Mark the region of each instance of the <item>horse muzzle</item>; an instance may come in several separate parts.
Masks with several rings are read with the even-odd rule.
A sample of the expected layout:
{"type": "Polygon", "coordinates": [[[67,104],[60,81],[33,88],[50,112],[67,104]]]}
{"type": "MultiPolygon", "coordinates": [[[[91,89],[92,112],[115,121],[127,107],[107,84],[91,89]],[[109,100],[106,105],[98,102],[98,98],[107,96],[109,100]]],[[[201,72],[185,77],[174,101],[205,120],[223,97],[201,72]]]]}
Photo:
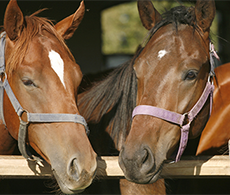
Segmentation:
{"type": "Polygon", "coordinates": [[[155,158],[151,150],[148,146],[141,146],[139,149],[134,152],[129,152],[124,146],[121,151],[119,157],[119,164],[121,168],[124,173],[126,179],[132,182],[138,183],[141,184],[146,184],[155,182],[158,179],[161,172],[162,166],[157,166],[155,160],[155,158]]]}
{"type": "Polygon", "coordinates": [[[86,168],[81,166],[82,162],[81,164],[78,159],[76,157],[71,160],[67,166],[66,172],[65,170],[62,166],[58,165],[58,163],[52,167],[53,173],[62,192],[66,194],[72,194],[79,193],[81,192],[91,184],[96,174],[97,166],[96,160],[93,167],[92,165],[87,171],[86,168]]]}

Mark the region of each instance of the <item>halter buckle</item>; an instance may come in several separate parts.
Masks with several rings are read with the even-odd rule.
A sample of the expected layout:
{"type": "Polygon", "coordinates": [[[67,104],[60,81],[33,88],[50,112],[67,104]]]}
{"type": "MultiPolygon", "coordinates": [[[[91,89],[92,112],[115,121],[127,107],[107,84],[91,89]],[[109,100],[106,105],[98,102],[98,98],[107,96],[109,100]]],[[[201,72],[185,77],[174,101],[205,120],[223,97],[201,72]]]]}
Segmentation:
{"type": "Polygon", "coordinates": [[[213,77],[215,76],[215,73],[210,72],[208,79],[208,83],[209,82],[212,84],[210,85],[214,85],[213,77]]]}
{"type": "Polygon", "coordinates": [[[0,73],[0,82],[3,83],[5,83],[3,82],[7,79],[7,75],[4,71],[0,73]]]}
{"type": "Polygon", "coordinates": [[[20,111],[19,117],[20,123],[27,124],[25,125],[29,124],[28,115],[29,112],[28,111],[23,109],[23,110],[20,111]]]}
{"type": "Polygon", "coordinates": [[[191,121],[189,119],[189,114],[188,113],[185,113],[181,116],[183,116],[183,120],[181,124],[180,125],[181,128],[183,128],[183,126],[188,125],[190,125],[191,121]]]}

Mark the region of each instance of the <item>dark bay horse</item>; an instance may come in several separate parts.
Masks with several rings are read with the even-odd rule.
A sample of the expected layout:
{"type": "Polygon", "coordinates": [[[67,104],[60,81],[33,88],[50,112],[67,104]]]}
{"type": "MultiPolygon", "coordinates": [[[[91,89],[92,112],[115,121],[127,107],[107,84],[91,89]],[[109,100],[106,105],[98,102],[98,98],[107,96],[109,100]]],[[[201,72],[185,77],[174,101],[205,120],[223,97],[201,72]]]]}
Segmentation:
{"type": "Polygon", "coordinates": [[[230,85],[230,79],[229,75],[230,71],[230,63],[228,63],[215,68],[215,77],[214,82],[215,88],[214,92],[213,101],[212,113],[208,122],[202,133],[197,150],[197,155],[206,155],[223,154],[227,149],[228,142],[230,139],[230,125],[229,121],[230,117],[230,110],[229,106],[230,100],[230,91],[229,93],[230,85]],[[225,148],[225,151],[222,150],[225,148]]]}
{"type": "Polygon", "coordinates": [[[24,156],[30,160],[38,159],[28,152],[28,146],[32,147],[37,153],[51,165],[53,173],[62,191],[69,194],[81,191],[91,184],[94,177],[97,165],[96,160],[96,155],[91,146],[86,133],[87,126],[83,117],[80,116],[75,100],[77,90],[82,78],[82,74],[79,66],[75,61],[73,56],[64,42],[64,39],[70,38],[80,23],[84,15],[85,7],[83,1],[75,13],[59,22],[55,26],[47,19],[35,16],[39,11],[32,15],[24,17],[16,1],[17,0],[11,0],[8,5],[5,13],[3,31],[1,34],[1,51],[0,55],[1,75],[1,99],[0,154],[12,154],[18,140],[20,150],[24,156]]]}
{"type": "MultiPolygon", "coordinates": [[[[124,172],[126,179],[140,184],[132,184],[125,180],[120,185],[133,192],[138,193],[138,187],[143,188],[139,192],[150,194],[154,192],[148,189],[154,186],[150,184],[158,180],[161,170],[164,161],[171,156],[178,146],[180,138],[180,126],[151,116],[139,115],[132,120],[132,113],[135,106],[144,104],[166,109],[175,112],[186,115],[185,113],[192,109],[200,97],[207,85],[210,71],[209,56],[209,33],[210,27],[215,15],[215,6],[214,1],[197,1],[195,8],[187,8],[182,6],[174,8],[162,15],[157,12],[150,1],[139,1],[138,4],[141,20],[145,28],[151,31],[144,46],[140,48],[132,60],[114,71],[106,78],[78,96],[78,102],[80,113],[86,118],[87,122],[96,124],[96,128],[91,132],[90,138],[94,149],[100,155],[116,154],[115,148],[120,151],[120,165],[124,172]],[[102,132],[103,126],[106,126],[106,130],[102,132]]],[[[209,101],[207,101],[195,120],[191,123],[191,127],[189,132],[190,138],[197,137],[204,127],[209,116],[209,101]]],[[[157,193],[161,194],[165,193],[165,189],[161,182],[153,184],[160,186],[157,193]]]]}
{"type": "MultiPolygon", "coordinates": [[[[145,44],[137,53],[130,63],[128,63],[117,69],[106,79],[101,82],[79,96],[79,107],[81,114],[85,117],[88,122],[96,123],[101,122],[107,125],[106,131],[113,141],[116,149],[120,150],[119,163],[124,172],[126,178],[131,181],[138,183],[145,184],[156,182],[159,178],[162,166],[165,160],[169,158],[177,148],[180,140],[181,134],[180,126],[155,117],[144,114],[137,115],[132,119],[132,113],[135,106],[142,105],[153,106],[178,113],[184,116],[184,120],[181,125],[191,125],[188,137],[193,138],[198,136],[204,127],[209,116],[209,100],[207,100],[204,106],[193,121],[187,122],[188,117],[185,113],[189,112],[200,98],[209,81],[210,66],[209,59],[209,30],[215,15],[215,4],[213,0],[197,1],[195,8],[192,7],[188,8],[182,6],[174,8],[162,15],[159,14],[149,0],[138,0],[139,11],[142,23],[150,31],[149,36],[145,44]]],[[[103,142],[100,133],[95,133],[92,139],[99,139],[98,144],[93,144],[95,151],[99,151],[100,146],[103,142]]],[[[103,146],[104,150],[113,148],[103,146]]]]}
{"type": "MultiPolygon", "coordinates": [[[[158,180],[165,160],[169,159],[179,145],[176,160],[177,162],[186,146],[188,137],[192,138],[198,136],[204,128],[209,116],[209,100],[204,99],[203,106],[199,105],[209,83],[210,64],[209,59],[209,46],[210,42],[209,35],[210,26],[215,16],[215,5],[214,1],[197,1],[194,8],[177,7],[161,17],[159,15],[153,7],[148,6],[148,11],[143,12],[142,22],[147,26],[152,28],[152,32],[151,37],[143,50],[135,61],[134,67],[138,82],[138,86],[136,107],[133,113],[133,119],[130,131],[122,148],[119,157],[119,163],[127,179],[137,183],[152,183],[158,180]],[[179,114],[178,119],[175,113],[179,114]],[[175,122],[179,120],[182,122],[175,122]]],[[[147,8],[147,4],[142,6],[147,8]]]]}

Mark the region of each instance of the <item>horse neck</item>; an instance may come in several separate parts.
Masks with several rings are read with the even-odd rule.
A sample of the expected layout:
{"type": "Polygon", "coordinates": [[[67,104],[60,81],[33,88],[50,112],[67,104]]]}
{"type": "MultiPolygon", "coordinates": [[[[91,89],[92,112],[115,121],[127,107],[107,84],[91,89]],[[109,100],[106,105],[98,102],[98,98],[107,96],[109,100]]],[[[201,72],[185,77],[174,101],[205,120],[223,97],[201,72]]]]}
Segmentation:
{"type": "Polygon", "coordinates": [[[17,143],[15,139],[10,135],[7,129],[1,120],[0,121],[0,143],[3,143],[1,144],[0,145],[0,154],[3,155],[8,155],[13,153],[16,146],[16,142],[17,143]]]}

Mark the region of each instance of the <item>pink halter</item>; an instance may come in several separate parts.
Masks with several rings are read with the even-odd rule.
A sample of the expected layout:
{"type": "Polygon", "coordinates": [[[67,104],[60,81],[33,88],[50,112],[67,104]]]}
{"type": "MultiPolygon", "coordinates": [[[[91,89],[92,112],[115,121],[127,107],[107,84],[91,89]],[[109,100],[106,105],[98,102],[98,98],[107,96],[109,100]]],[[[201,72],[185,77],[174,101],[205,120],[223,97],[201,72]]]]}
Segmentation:
{"type": "Polygon", "coordinates": [[[218,57],[214,49],[213,44],[210,43],[210,60],[211,68],[210,75],[207,82],[206,86],[201,96],[197,102],[189,112],[182,114],[177,113],[160,108],[148,105],[140,105],[134,108],[132,116],[133,118],[137,115],[148,115],[159,118],[166,121],[179,125],[181,128],[181,136],[180,143],[175,162],[179,161],[187,145],[190,126],[191,123],[203,107],[209,96],[210,96],[210,112],[211,114],[212,103],[212,99],[214,88],[214,86],[212,82],[211,83],[211,78],[214,73],[214,62],[213,57],[218,57]],[[188,123],[186,125],[185,122],[186,119],[188,119],[188,123]]]}

